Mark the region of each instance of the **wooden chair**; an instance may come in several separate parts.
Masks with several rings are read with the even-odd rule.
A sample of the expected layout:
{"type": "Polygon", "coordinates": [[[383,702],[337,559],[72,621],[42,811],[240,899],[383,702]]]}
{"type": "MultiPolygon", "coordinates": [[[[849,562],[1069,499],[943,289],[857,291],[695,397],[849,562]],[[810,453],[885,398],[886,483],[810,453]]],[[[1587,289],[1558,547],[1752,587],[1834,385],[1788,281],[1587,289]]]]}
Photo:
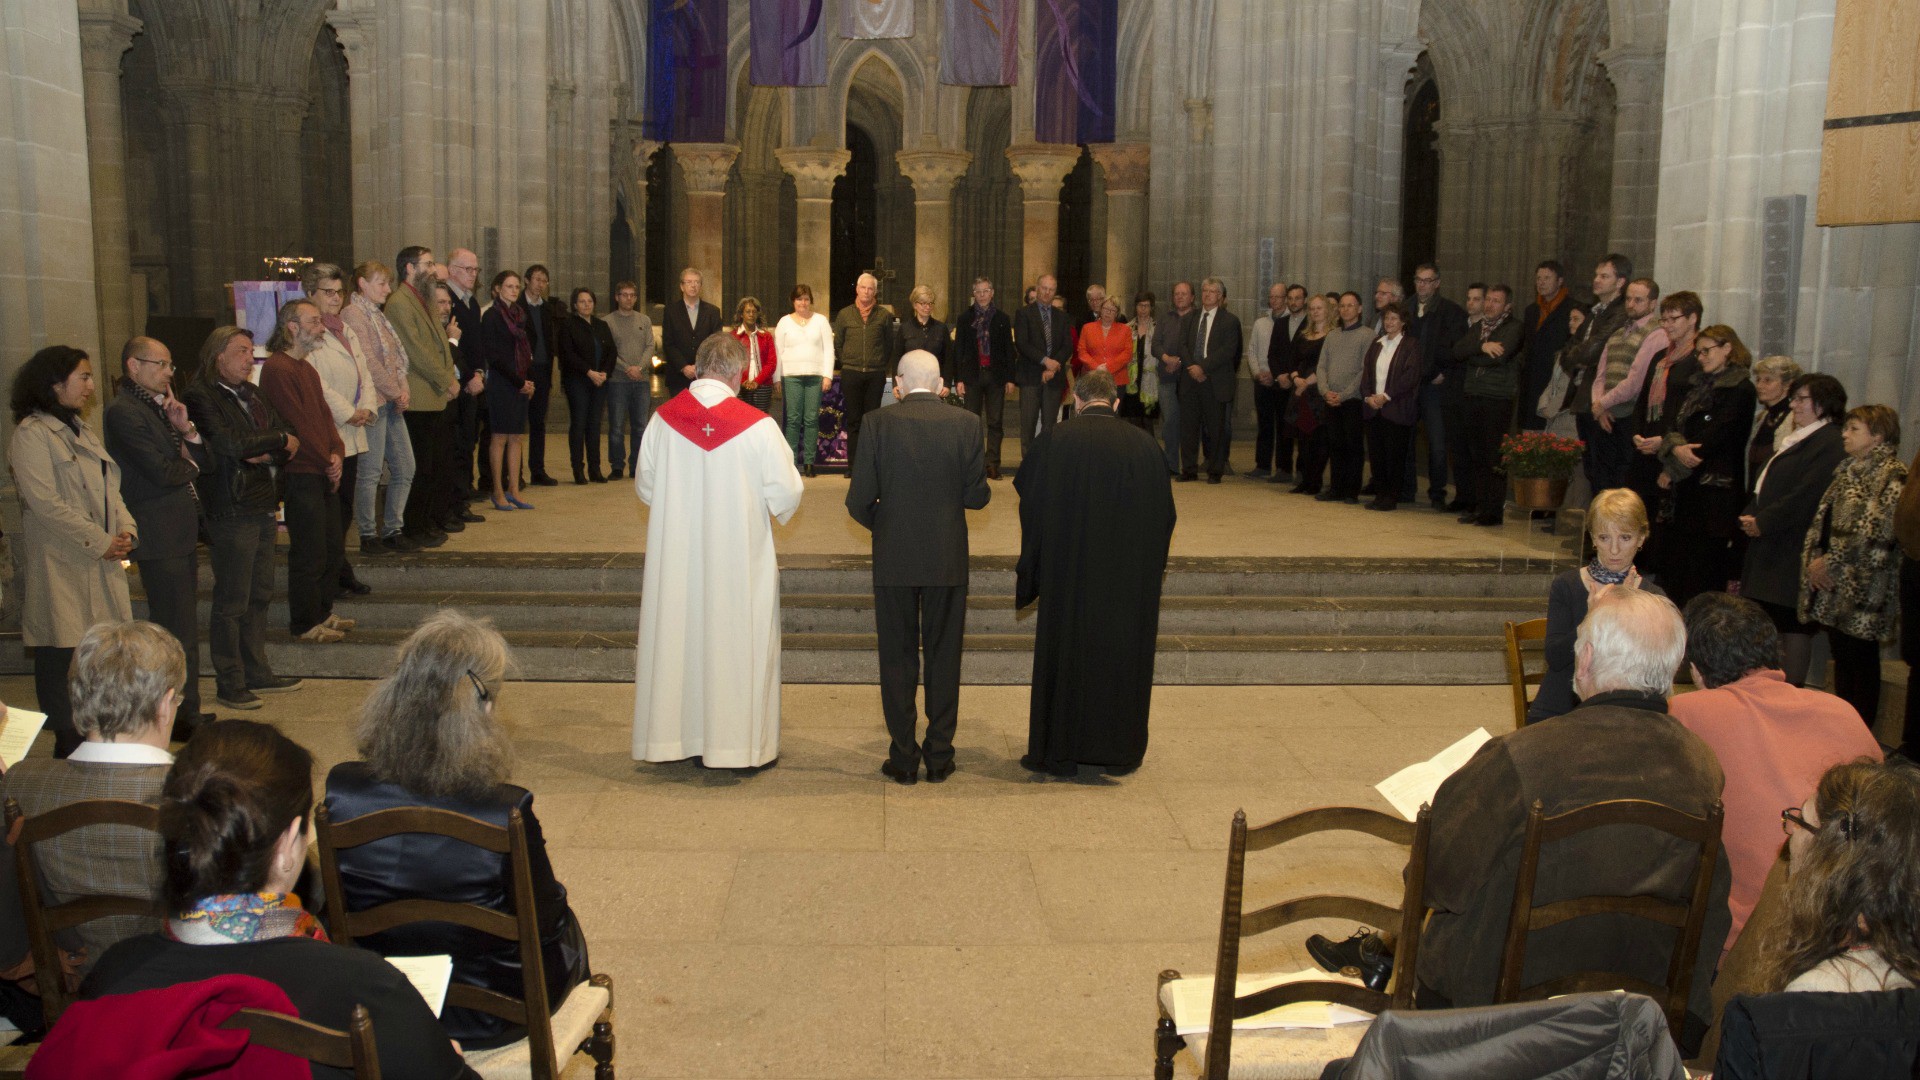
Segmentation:
{"type": "Polygon", "coordinates": [[[1529,647],[1527,643],[1544,642],[1548,620],[1541,618],[1517,623],[1510,621],[1504,623],[1505,657],[1509,683],[1512,691],[1515,722],[1515,731],[1525,726],[1530,699],[1528,687],[1537,685],[1542,681],[1546,668],[1543,644],[1529,647]]]}
{"type": "Polygon", "coordinates": [[[1617,990],[1643,994],[1661,1004],[1676,1044],[1680,1043],[1704,921],[1720,847],[1723,807],[1717,799],[1702,818],[1654,802],[1630,799],[1605,801],[1545,818],[1540,800],[1530,807],[1494,1003],[1538,1000],[1562,994],[1617,990]],[[1586,896],[1535,906],[1534,899],[1542,844],[1560,841],[1586,831],[1620,825],[1635,825],[1665,833],[1697,847],[1699,854],[1688,901],[1682,904],[1652,896],[1586,896]],[[1532,985],[1522,985],[1529,933],[1575,919],[1600,914],[1626,914],[1672,927],[1678,931],[1664,986],[1621,972],[1586,971],[1569,974],[1532,985]]]}
{"type": "Polygon", "coordinates": [[[351,1071],[356,1080],[382,1080],[371,1019],[364,1005],[354,1005],[348,1030],[343,1032],[311,1023],[298,1018],[260,1009],[242,1009],[220,1026],[246,1030],[254,1043],[320,1064],[351,1071]]]}
{"type": "Polygon", "coordinates": [[[139,899],[114,895],[83,895],[58,905],[47,905],[41,894],[39,865],[35,852],[36,846],[77,829],[101,825],[116,825],[142,829],[158,834],[157,807],[125,800],[82,800],[27,819],[15,798],[5,800],[4,812],[8,830],[21,823],[15,853],[23,913],[47,1022],[49,1028],[75,999],[62,977],[61,951],[54,938],[57,934],[98,919],[129,916],[163,919],[165,914],[159,897],[139,899]]]}
{"type": "MultiPolygon", "coordinates": [[[[1202,1076],[1208,1080],[1224,1080],[1232,1074],[1235,1035],[1232,1023],[1285,1005],[1303,1002],[1332,1002],[1372,1013],[1412,1007],[1419,934],[1425,915],[1423,898],[1430,813],[1423,807],[1415,823],[1371,809],[1327,806],[1298,813],[1249,830],[1244,811],[1237,811],[1232,823],[1208,1033],[1202,1056],[1202,1076]],[[1282,901],[1252,912],[1242,913],[1245,855],[1314,834],[1329,832],[1358,832],[1410,847],[1401,905],[1398,909],[1358,897],[1322,894],[1282,901]],[[1398,930],[1395,963],[1389,992],[1378,992],[1346,981],[1318,980],[1283,984],[1243,996],[1236,996],[1242,941],[1297,922],[1327,917],[1398,930]]],[[[1156,1030],[1155,1080],[1172,1080],[1174,1055],[1186,1044],[1172,1018],[1170,985],[1181,978],[1179,971],[1162,971],[1159,981],[1160,1018],[1156,1030]]],[[[1258,1067],[1262,1050],[1279,1050],[1262,1032],[1242,1032],[1240,1038],[1248,1052],[1243,1065],[1258,1067]]]]}
{"type": "Polygon", "coordinates": [[[315,808],[317,839],[333,939],[343,944],[415,922],[446,922],[519,943],[524,999],[456,982],[449,986],[444,1005],[480,1011],[526,1027],[527,1038],[503,1047],[468,1053],[468,1065],[488,1080],[509,1077],[555,1080],[575,1053],[587,1053],[596,1061],[595,1080],[613,1080],[612,980],[602,973],[575,987],[555,1010],[548,998],[524,823],[516,808],[504,828],[445,810],[422,807],[390,808],[334,824],[324,804],[315,808]],[[337,851],[404,834],[439,835],[507,856],[515,913],[510,914],[471,904],[416,898],[388,902],[360,911],[347,910],[337,861],[337,851]]]}

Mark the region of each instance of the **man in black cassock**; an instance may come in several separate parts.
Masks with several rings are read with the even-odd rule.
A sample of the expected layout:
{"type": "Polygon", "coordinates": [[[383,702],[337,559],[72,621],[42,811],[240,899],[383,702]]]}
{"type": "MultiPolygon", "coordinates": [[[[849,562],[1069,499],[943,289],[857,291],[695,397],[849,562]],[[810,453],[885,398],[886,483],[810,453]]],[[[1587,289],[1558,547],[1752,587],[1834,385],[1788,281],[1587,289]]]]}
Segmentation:
{"type": "Polygon", "coordinates": [[[1076,417],[1034,442],[1015,479],[1023,538],[1018,570],[1017,607],[1039,601],[1031,695],[1029,748],[1020,764],[1033,771],[1073,777],[1084,764],[1115,775],[1137,769],[1145,754],[1162,582],[1176,513],[1162,451],[1151,435],[1116,418],[1111,375],[1098,369],[1080,377],[1074,387],[1076,417]]]}

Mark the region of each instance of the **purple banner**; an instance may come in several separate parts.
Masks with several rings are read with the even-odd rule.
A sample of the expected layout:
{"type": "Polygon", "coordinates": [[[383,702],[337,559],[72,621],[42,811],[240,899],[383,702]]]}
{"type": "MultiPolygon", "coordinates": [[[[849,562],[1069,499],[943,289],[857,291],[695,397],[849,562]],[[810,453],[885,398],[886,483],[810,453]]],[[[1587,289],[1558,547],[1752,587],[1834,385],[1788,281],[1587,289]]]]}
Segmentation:
{"type": "Polygon", "coordinates": [[[842,0],[841,36],[851,39],[911,38],[914,33],[914,0],[842,0]]]}
{"type": "Polygon", "coordinates": [[[1018,68],[1017,23],[1021,0],[943,0],[941,81],[951,85],[990,86],[1015,84],[1018,68]]]}
{"type": "Polygon", "coordinates": [[[652,0],[649,25],[648,86],[644,131],[648,138],[666,142],[724,142],[726,129],[727,0],[652,0]]]}
{"type": "Polygon", "coordinates": [[[1036,139],[1040,142],[1074,144],[1109,142],[1115,138],[1118,0],[1037,0],[1035,10],[1036,139]]]}
{"type": "Polygon", "coordinates": [[[749,11],[750,47],[750,79],[753,84],[764,86],[818,86],[826,83],[828,35],[822,26],[824,0],[751,0],[749,11]]]}

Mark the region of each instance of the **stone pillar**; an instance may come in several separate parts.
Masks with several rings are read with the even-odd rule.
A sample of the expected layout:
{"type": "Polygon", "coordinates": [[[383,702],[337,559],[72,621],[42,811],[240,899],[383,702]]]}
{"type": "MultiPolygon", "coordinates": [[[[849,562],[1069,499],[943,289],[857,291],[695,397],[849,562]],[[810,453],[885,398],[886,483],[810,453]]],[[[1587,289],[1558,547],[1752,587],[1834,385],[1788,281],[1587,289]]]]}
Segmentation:
{"type": "Polygon", "coordinates": [[[1628,255],[1637,267],[1653,267],[1657,237],[1655,228],[1660,168],[1662,111],[1665,53],[1647,48],[1615,48],[1599,55],[1615,87],[1616,105],[1608,249],[1628,255]]]}
{"type": "Polygon", "coordinates": [[[687,264],[701,271],[703,278],[703,298],[719,307],[724,314],[730,310],[724,300],[724,198],[728,174],[740,148],[731,144],[678,143],[674,145],[676,158],[682,167],[687,184],[689,238],[687,264]]]}
{"type": "Polygon", "coordinates": [[[661,143],[643,137],[639,134],[640,126],[637,122],[624,122],[623,126],[629,147],[628,159],[617,184],[626,197],[634,254],[633,265],[616,268],[616,277],[629,277],[636,283],[641,299],[649,295],[646,276],[648,172],[654,155],[660,147],[661,143]]]}
{"type": "Polygon", "coordinates": [[[1103,171],[1107,198],[1106,285],[1109,295],[1120,298],[1123,311],[1131,317],[1130,298],[1140,290],[1147,207],[1146,190],[1150,167],[1150,148],[1148,143],[1112,143],[1092,146],[1090,152],[1103,171]]]}
{"type": "Polygon", "coordinates": [[[951,266],[952,212],[951,197],[954,183],[967,169],[972,159],[971,153],[940,150],[900,151],[895,157],[901,172],[913,184],[915,193],[915,248],[914,285],[926,285],[933,289],[935,296],[934,315],[939,318],[956,308],[955,299],[947,295],[951,266]]]}
{"type": "Polygon", "coordinates": [[[124,132],[121,104],[120,63],[143,23],[121,10],[83,10],[80,14],[81,59],[83,72],[96,280],[95,287],[101,349],[117,350],[134,332],[130,279],[130,252],[124,132]]]}
{"type": "Polygon", "coordinates": [[[1056,273],[1058,252],[1059,196],[1064,178],[1077,164],[1080,148],[1071,145],[1028,143],[1010,147],[1006,152],[1012,169],[1021,182],[1023,199],[1022,279],[1010,294],[1017,296],[1040,276],[1056,273]]]}
{"type": "Polygon", "coordinates": [[[830,292],[831,258],[831,201],[833,184],[844,172],[851,157],[849,150],[803,147],[781,147],[774,151],[776,159],[796,183],[796,282],[807,284],[814,292],[816,309],[826,309],[830,292]]]}

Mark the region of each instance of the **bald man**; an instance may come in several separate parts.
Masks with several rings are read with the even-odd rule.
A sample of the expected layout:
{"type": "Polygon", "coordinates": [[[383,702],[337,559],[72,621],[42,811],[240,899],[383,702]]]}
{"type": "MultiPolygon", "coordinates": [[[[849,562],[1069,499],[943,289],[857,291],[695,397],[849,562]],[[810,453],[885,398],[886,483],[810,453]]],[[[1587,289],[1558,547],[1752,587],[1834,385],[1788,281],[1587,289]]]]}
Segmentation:
{"type": "Polygon", "coordinates": [[[947,407],[937,358],[917,349],[902,356],[893,388],[900,405],[868,415],[861,454],[855,459],[845,504],[851,516],[872,531],[873,579],[883,710],[891,741],[889,756],[880,771],[899,784],[913,784],[924,759],[928,782],[942,782],[952,773],[969,571],[966,510],[983,508],[989,502],[981,420],[967,409],[947,407]],[[916,739],[915,691],[923,662],[927,725],[924,743],[916,739]]]}
{"type": "Polygon", "coordinates": [[[107,449],[121,469],[121,494],[135,521],[140,542],[131,553],[147,599],[149,620],[162,626],[179,641],[186,655],[186,680],[174,730],[175,738],[185,741],[203,718],[198,682],[199,626],[197,614],[197,541],[199,533],[199,504],[193,484],[208,461],[206,444],[171,387],[174,366],[167,346],[151,337],[133,337],[122,350],[123,378],[102,419],[107,449]]]}

